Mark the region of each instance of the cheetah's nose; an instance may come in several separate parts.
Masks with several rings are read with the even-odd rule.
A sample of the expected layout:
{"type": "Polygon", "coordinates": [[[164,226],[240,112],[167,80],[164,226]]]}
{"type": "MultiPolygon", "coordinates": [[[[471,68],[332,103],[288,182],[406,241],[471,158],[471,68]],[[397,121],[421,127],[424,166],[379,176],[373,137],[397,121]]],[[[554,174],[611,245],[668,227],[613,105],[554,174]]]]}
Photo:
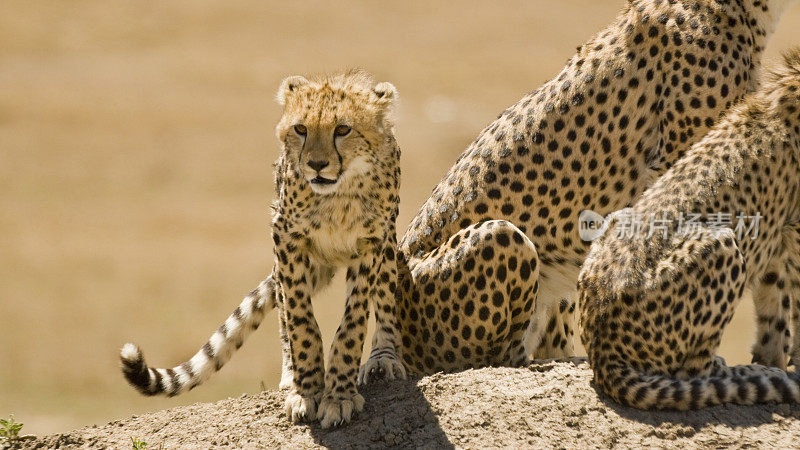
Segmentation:
{"type": "Polygon", "coordinates": [[[307,165],[313,169],[318,172],[320,171],[329,165],[329,162],[325,161],[318,161],[308,160],[307,165]]]}

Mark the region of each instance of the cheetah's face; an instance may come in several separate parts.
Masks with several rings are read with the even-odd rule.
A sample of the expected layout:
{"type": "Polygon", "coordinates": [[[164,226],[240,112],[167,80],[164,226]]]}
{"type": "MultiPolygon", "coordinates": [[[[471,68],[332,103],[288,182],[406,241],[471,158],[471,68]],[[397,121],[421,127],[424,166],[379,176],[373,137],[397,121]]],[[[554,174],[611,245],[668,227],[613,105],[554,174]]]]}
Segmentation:
{"type": "Polygon", "coordinates": [[[390,155],[382,155],[386,134],[391,132],[390,112],[397,94],[395,88],[389,83],[374,84],[365,78],[364,83],[338,83],[335,79],[322,82],[311,81],[295,75],[284,80],[278,94],[278,102],[284,105],[284,113],[276,131],[290,161],[315,193],[324,195],[338,193],[356,187],[358,178],[370,175],[376,164],[390,155]]]}

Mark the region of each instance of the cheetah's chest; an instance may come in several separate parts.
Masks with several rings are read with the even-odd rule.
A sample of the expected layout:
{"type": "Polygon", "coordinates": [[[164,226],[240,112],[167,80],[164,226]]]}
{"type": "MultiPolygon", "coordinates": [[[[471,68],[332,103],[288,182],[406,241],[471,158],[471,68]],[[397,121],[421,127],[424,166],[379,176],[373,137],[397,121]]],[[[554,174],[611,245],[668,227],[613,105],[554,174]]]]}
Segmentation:
{"type": "Polygon", "coordinates": [[[371,208],[359,201],[332,201],[319,205],[314,211],[310,213],[307,220],[310,225],[307,232],[307,237],[310,251],[315,257],[329,265],[336,265],[345,264],[357,258],[364,239],[375,236],[375,223],[374,214],[371,208]]]}

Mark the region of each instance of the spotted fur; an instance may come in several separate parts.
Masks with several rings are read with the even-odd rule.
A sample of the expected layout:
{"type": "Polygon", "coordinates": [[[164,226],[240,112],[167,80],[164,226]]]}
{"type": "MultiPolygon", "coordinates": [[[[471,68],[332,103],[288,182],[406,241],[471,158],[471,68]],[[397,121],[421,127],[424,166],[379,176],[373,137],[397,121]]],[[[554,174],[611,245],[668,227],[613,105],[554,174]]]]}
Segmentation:
{"type": "Polygon", "coordinates": [[[404,361],[413,372],[427,373],[493,364],[511,364],[523,361],[519,349],[522,342],[528,354],[539,358],[572,356],[577,275],[590,245],[578,236],[578,214],[587,208],[604,215],[630,205],[694,143],[706,133],[718,117],[756,84],[763,48],[789,0],[629,0],[615,22],[581,47],[556,77],[506,110],[463,152],[420,210],[400,243],[398,309],[404,361]]]}
{"type": "Polygon", "coordinates": [[[391,378],[407,376],[400,358],[395,306],[396,273],[396,220],[398,204],[400,150],[394,137],[392,111],[398,94],[390,83],[375,83],[367,73],[357,70],[311,80],[298,76],[285,79],[277,95],[285,111],[275,131],[283,149],[276,165],[277,198],[272,225],[275,259],[273,272],[237,309],[191,360],[170,370],[148,368],[138,347],[127,343],[121,353],[123,373],[133,386],[146,395],[162,394],[175,395],[198,385],[227,361],[249,332],[257,327],[267,309],[278,307],[283,356],[282,387],[288,387],[286,410],[290,420],[319,419],[323,427],[350,421],[353,414],[363,410],[364,399],[356,390],[361,355],[370,307],[376,311],[377,329],[373,340],[372,357],[361,378],[378,371],[391,378]],[[347,298],[342,322],[333,341],[326,368],[323,362],[322,340],[312,309],[311,296],[330,282],[337,267],[347,267],[347,298]]]}
{"type": "MultiPolygon", "coordinates": [[[[792,303],[797,309],[798,245],[800,238],[800,48],[788,53],[782,66],[769,75],[760,89],[735,108],[661,178],[629,209],[616,214],[604,237],[593,245],[579,278],[580,308],[583,326],[582,337],[598,386],[615,400],[641,409],[694,409],[727,402],[742,404],[800,401],[800,374],[784,372],[790,351],[790,327],[792,303]],[[755,348],[755,361],[777,366],[752,365],[729,367],[715,355],[723,332],[745,292],[754,292],[761,339],[755,348]],[[729,224],[707,220],[691,233],[679,232],[680,221],[667,222],[669,228],[653,233],[652,223],[644,219],[641,234],[618,235],[624,217],[675,218],[695,213],[708,217],[718,212],[747,217],[761,216],[758,232],[741,233],[736,219],[729,224]]],[[[800,349],[795,345],[791,353],[796,357],[800,349]]]]}

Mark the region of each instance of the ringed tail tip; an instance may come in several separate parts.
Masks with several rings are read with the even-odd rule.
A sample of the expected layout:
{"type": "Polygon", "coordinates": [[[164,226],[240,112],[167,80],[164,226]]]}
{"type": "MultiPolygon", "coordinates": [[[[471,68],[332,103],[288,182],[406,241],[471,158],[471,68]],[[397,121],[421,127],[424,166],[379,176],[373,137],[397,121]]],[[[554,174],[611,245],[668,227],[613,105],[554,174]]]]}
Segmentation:
{"type": "Polygon", "coordinates": [[[140,392],[146,395],[153,395],[149,388],[150,384],[150,376],[141,351],[135,344],[127,343],[120,349],[120,354],[121,368],[124,376],[129,383],[140,392]]]}

